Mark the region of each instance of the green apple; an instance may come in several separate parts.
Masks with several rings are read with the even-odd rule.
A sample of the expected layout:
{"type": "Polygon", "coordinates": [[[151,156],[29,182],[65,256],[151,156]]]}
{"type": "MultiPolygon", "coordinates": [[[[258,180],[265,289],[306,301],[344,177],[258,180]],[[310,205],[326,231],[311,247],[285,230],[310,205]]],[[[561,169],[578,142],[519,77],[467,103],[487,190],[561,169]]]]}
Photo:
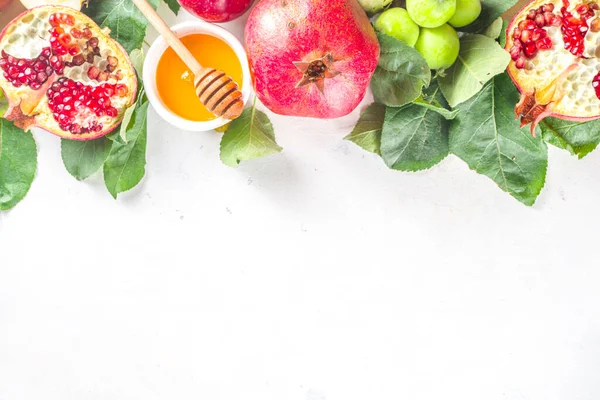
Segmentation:
{"type": "Polygon", "coordinates": [[[360,4],[363,8],[368,14],[373,15],[383,11],[384,10],[389,7],[393,0],[358,0],[360,4]]]}
{"type": "Polygon", "coordinates": [[[427,28],[435,28],[447,23],[454,14],[456,10],[456,0],[406,0],[406,8],[412,20],[420,26],[427,28]]]}
{"type": "Polygon", "coordinates": [[[386,34],[387,35],[403,41],[412,47],[416,44],[420,31],[419,27],[410,17],[405,9],[401,8],[392,8],[383,12],[377,19],[374,25],[376,30],[386,34]]]}
{"type": "Polygon", "coordinates": [[[457,0],[456,9],[456,13],[449,19],[449,24],[457,28],[466,26],[470,24],[476,20],[481,13],[482,8],[480,0],[457,0]]]}
{"type": "Polygon", "coordinates": [[[445,69],[451,67],[458,57],[460,46],[459,38],[455,30],[447,24],[434,28],[422,28],[420,35],[414,48],[424,57],[430,69],[434,70],[439,69],[445,69]]]}

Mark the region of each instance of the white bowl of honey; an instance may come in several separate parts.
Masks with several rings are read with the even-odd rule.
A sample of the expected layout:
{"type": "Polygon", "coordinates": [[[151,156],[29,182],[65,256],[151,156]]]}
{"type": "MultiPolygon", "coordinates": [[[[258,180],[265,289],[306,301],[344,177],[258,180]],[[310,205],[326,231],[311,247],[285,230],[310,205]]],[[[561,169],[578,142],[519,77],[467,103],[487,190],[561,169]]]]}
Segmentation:
{"type": "MultiPolygon", "coordinates": [[[[228,120],[222,117],[217,118],[200,102],[194,87],[194,76],[183,62],[160,36],[151,46],[144,62],[143,79],[147,96],[150,102],[159,115],[169,123],[184,130],[200,132],[213,130],[227,124],[228,120]]],[[[235,81],[241,89],[243,101],[246,105],[251,93],[251,78],[245,49],[238,39],[226,29],[204,21],[183,22],[170,28],[203,66],[217,69],[223,71],[235,81]]]]}

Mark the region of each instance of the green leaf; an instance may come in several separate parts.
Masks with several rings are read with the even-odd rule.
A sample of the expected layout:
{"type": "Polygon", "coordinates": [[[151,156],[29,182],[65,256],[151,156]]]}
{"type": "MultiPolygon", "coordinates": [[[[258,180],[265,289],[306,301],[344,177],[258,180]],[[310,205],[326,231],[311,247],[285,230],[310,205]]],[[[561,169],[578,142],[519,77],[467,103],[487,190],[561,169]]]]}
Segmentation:
{"type": "Polygon", "coordinates": [[[482,12],[475,22],[466,27],[460,29],[461,31],[470,32],[480,32],[491,24],[505,12],[517,3],[519,0],[482,0],[482,12]]]}
{"type": "Polygon", "coordinates": [[[5,97],[3,92],[1,88],[0,91],[0,117],[2,117],[7,110],[8,108],[8,101],[5,97]]]}
{"type": "Polygon", "coordinates": [[[584,157],[594,150],[600,142],[600,120],[585,122],[578,122],[562,120],[555,118],[545,118],[539,125],[541,129],[543,139],[547,142],[555,146],[568,151],[580,159],[584,157]]]}
{"type": "Polygon", "coordinates": [[[386,108],[383,104],[375,103],[371,103],[362,113],[356,125],[351,133],[344,138],[345,140],[352,141],[360,147],[367,151],[380,155],[381,135],[385,116],[386,108]]]}
{"type": "Polygon", "coordinates": [[[88,178],[95,173],[102,167],[110,152],[112,142],[106,136],[98,139],[87,141],[77,141],[62,139],[61,144],[61,152],[63,163],[70,174],[78,180],[82,181],[88,178]]]}
{"type": "Polygon", "coordinates": [[[422,56],[413,48],[401,41],[383,34],[378,34],[380,45],[380,58],[378,66],[371,80],[371,86],[375,100],[380,103],[390,106],[399,107],[416,100],[421,94],[423,87],[429,86],[431,78],[431,72],[422,56]]]}
{"type": "Polygon", "coordinates": [[[180,5],[178,1],[176,0],[163,0],[168,6],[175,15],[178,15],[178,13],[180,9],[180,5]]]}
{"type": "MultiPolygon", "coordinates": [[[[118,41],[128,53],[141,47],[145,36],[148,23],[144,16],[137,8],[131,0],[95,0],[89,2],[89,6],[83,10],[89,16],[100,26],[110,28],[111,32],[111,37],[118,41]]],[[[149,0],[149,2],[155,10],[160,0],[149,0]]]]}
{"type": "Polygon", "coordinates": [[[12,208],[24,198],[28,192],[35,176],[37,165],[37,151],[36,144],[32,135],[30,132],[25,132],[18,128],[11,122],[4,119],[0,119],[0,210],[7,210],[12,208]]]}
{"type": "Polygon", "coordinates": [[[272,124],[266,114],[256,109],[255,104],[253,106],[244,110],[241,116],[231,122],[221,141],[220,150],[220,157],[223,163],[231,167],[237,167],[241,161],[245,161],[267,156],[276,153],[281,152],[282,148],[276,143],[272,124]]]}
{"type": "Polygon", "coordinates": [[[484,30],[483,34],[488,37],[495,40],[499,38],[503,30],[503,28],[504,20],[500,17],[499,17],[488,27],[484,30]]]}
{"type": "Polygon", "coordinates": [[[108,138],[114,141],[116,141],[122,144],[127,144],[127,131],[131,128],[132,122],[132,118],[136,109],[137,109],[140,103],[147,101],[144,88],[141,84],[136,97],[136,102],[132,105],[126,109],[122,120],[118,132],[114,132],[108,135],[108,138]]]}
{"type": "Polygon", "coordinates": [[[424,91],[423,96],[415,101],[414,104],[420,105],[438,113],[443,116],[447,120],[451,120],[455,118],[458,113],[458,110],[449,110],[447,103],[445,99],[440,92],[438,83],[435,81],[424,91]]]}
{"type": "Polygon", "coordinates": [[[438,78],[441,90],[451,107],[455,107],[459,104],[469,99],[480,91],[485,83],[495,76],[504,72],[510,61],[510,55],[494,40],[482,35],[475,34],[471,35],[462,36],[460,43],[460,51],[458,59],[453,66],[446,70],[446,75],[438,78]]]}
{"type": "Polygon", "coordinates": [[[388,166],[393,169],[405,171],[417,171],[430,168],[438,163],[448,155],[449,148],[448,143],[448,123],[440,114],[418,104],[412,104],[399,108],[387,107],[381,140],[381,151],[382,157],[388,166]]]}
{"type": "Polygon", "coordinates": [[[506,44],[506,31],[508,27],[508,21],[503,21],[503,24],[501,33],[498,39],[499,43],[502,48],[504,48],[506,44]]]}
{"type": "Polygon", "coordinates": [[[131,61],[133,66],[137,72],[138,76],[143,76],[143,68],[145,56],[144,51],[141,49],[133,49],[129,55],[131,61]]]}
{"type": "Polygon", "coordinates": [[[534,138],[527,128],[521,128],[519,121],[514,118],[513,107],[519,100],[519,94],[506,73],[492,79],[477,95],[458,107],[460,112],[450,125],[450,151],[466,162],[471,169],[490,178],[504,190],[526,205],[533,205],[544,185],[548,160],[546,143],[539,137],[534,138]]]}
{"type": "Polygon", "coordinates": [[[104,178],[105,184],[108,190],[116,200],[118,194],[131,189],[137,185],[141,180],[145,173],[146,157],[145,159],[147,135],[147,112],[149,103],[146,101],[138,104],[132,119],[134,122],[127,130],[126,138],[128,143],[124,144],[114,140],[108,157],[104,164],[104,178]]]}

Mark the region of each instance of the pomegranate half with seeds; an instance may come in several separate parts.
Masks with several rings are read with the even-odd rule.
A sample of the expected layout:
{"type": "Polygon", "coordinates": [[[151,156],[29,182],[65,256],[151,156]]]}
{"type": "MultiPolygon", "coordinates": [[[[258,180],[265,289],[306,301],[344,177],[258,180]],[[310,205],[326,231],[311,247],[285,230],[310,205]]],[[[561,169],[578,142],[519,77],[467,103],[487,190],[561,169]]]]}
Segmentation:
{"type": "Polygon", "coordinates": [[[521,93],[521,100],[515,107],[516,116],[521,119],[522,125],[531,124],[531,132],[535,133],[535,127],[544,117],[551,116],[563,119],[582,121],[600,118],[600,5],[595,1],[574,2],[566,0],[535,0],[520,11],[508,27],[506,49],[512,57],[507,71],[521,93]]]}
{"type": "Polygon", "coordinates": [[[9,102],[9,108],[4,117],[10,120],[23,129],[27,130],[33,127],[40,127],[61,137],[76,140],[90,140],[106,135],[120,124],[126,109],[134,103],[137,87],[136,74],[126,53],[120,45],[108,36],[108,31],[100,29],[93,21],[83,14],[70,8],[55,6],[44,6],[32,9],[15,18],[0,34],[0,86],[9,102]]]}

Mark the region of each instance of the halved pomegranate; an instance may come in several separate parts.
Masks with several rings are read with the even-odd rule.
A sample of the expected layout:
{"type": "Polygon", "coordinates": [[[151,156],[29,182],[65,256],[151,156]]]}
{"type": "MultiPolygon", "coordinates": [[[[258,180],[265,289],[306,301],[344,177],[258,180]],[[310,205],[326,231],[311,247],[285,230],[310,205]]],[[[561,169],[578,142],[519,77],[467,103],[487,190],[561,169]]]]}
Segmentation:
{"type": "Polygon", "coordinates": [[[81,10],[82,5],[84,2],[84,0],[20,0],[23,5],[28,9],[41,6],[50,5],[63,6],[72,8],[77,10],[81,10]]]}
{"type": "Polygon", "coordinates": [[[515,106],[515,113],[523,125],[531,124],[531,130],[534,135],[536,125],[545,117],[552,116],[563,119],[583,121],[600,118],[600,5],[594,1],[585,1],[571,4],[568,0],[535,0],[521,10],[507,28],[506,50],[510,53],[512,59],[507,71],[521,93],[521,101],[515,106]]]}
{"type": "Polygon", "coordinates": [[[23,129],[39,127],[64,138],[76,140],[90,140],[107,134],[120,124],[126,109],[134,102],[137,88],[137,82],[135,72],[126,53],[120,45],[108,36],[108,31],[102,30],[88,17],[70,8],[54,6],[43,6],[25,12],[12,21],[0,34],[0,86],[9,101],[9,109],[4,116],[23,129]]]}

